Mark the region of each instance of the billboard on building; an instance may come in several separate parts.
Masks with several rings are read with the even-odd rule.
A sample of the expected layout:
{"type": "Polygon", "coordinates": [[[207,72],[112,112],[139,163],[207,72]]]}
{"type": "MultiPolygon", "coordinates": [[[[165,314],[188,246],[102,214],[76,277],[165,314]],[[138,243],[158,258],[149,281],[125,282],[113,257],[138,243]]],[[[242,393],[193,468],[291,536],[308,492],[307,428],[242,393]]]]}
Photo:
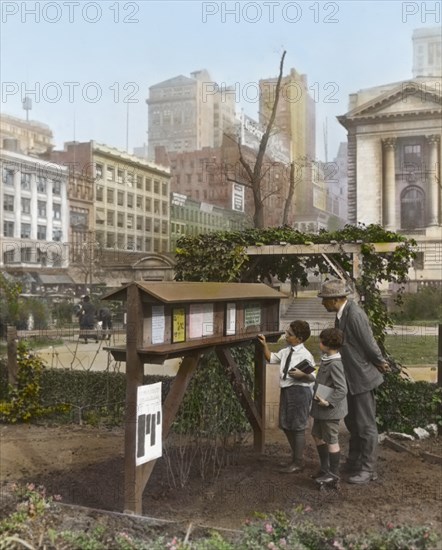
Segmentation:
{"type": "Polygon", "coordinates": [[[245,208],[244,200],[245,194],[243,185],[236,183],[232,183],[232,210],[240,212],[244,212],[244,206],[245,208]]]}

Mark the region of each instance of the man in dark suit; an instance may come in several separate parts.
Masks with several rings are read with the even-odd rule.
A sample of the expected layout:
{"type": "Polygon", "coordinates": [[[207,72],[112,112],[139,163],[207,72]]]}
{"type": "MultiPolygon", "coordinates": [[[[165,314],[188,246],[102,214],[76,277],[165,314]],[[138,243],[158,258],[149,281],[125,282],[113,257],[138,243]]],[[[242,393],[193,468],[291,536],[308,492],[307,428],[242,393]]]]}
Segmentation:
{"type": "Polygon", "coordinates": [[[348,413],[344,421],[350,435],[349,453],[346,465],[347,471],[351,474],[348,479],[349,483],[364,484],[377,479],[376,468],[378,436],[376,421],[376,412],[374,391],[383,381],[382,373],[386,372],[389,368],[374,338],[366,313],[353,301],[349,301],[347,297],[351,292],[343,281],[335,279],[324,282],[318,295],[322,300],[322,304],[328,312],[336,312],[335,326],[344,332],[344,343],[341,349],[341,356],[347,381],[348,391],[347,397],[348,405],[348,413]]]}

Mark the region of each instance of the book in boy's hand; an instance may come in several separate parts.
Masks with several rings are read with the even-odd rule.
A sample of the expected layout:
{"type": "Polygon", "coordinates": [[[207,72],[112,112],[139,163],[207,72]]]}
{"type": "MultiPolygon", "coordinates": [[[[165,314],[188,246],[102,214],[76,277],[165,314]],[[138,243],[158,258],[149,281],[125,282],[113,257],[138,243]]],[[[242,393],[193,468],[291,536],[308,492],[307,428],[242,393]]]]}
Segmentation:
{"type": "Polygon", "coordinates": [[[315,370],[314,366],[312,366],[312,364],[307,360],[305,359],[293,367],[289,370],[289,373],[293,371],[295,369],[297,369],[301,371],[305,374],[310,374],[314,372],[315,370]]]}
{"type": "Polygon", "coordinates": [[[332,395],[334,391],[333,387],[326,386],[322,384],[318,383],[316,388],[315,390],[314,397],[318,396],[325,401],[328,401],[328,398],[332,395]]]}

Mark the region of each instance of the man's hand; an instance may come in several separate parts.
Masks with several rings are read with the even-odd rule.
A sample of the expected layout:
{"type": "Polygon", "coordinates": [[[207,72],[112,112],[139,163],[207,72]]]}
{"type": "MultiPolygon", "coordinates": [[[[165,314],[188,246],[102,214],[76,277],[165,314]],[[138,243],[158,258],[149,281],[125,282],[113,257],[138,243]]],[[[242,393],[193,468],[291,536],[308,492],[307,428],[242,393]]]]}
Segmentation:
{"type": "Polygon", "coordinates": [[[257,338],[258,340],[261,344],[261,345],[265,346],[266,344],[266,337],[262,334],[258,334],[257,338]]]}
{"type": "Polygon", "coordinates": [[[329,406],[329,402],[325,400],[318,395],[316,395],[315,398],[316,401],[318,401],[319,405],[323,407],[327,407],[329,406]]]}
{"type": "Polygon", "coordinates": [[[383,374],[390,371],[390,367],[388,363],[386,362],[383,363],[379,365],[375,365],[375,366],[379,372],[383,374]]]}

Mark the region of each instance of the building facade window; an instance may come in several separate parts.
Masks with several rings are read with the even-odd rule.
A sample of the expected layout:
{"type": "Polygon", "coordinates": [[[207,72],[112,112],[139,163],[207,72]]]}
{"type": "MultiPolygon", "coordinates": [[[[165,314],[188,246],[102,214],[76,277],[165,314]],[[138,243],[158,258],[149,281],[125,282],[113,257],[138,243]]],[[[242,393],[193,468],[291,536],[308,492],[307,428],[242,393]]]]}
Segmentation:
{"type": "Polygon", "coordinates": [[[24,214],[30,214],[31,204],[31,200],[28,198],[23,198],[22,196],[21,201],[21,213],[24,214]]]}
{"type": "Polygon", "coordinates": [[[61,205],[57,204],[53,204],[53,219],[57,220],[61,220],[61,205]]]}
{"type": "Polygon", "coordinates": [[[58,180],[53,180],[52,185],[52,191],[54,195],[60,196],[61,192],[61,182],[58,180]]]}
{"type": "Polygon", "coordinates": [[[37,207],[38,217],[45,218],[46,218],[47,214],[46,202],[44,201],[37,201],[37,207]]]}
{"type": "Polygon", "coordinates": [[[106,176],[108,181],[115,181],[115,171],[114,167],[110,166],[108,166],[107,169],[107,176],[106,176]]]}
{"type": "Polygon", "coordinates": [[[37,239],[40,240],[46,240],[47,229],[46,226],[41,225],[37,225],[37,239]]]}
{"type": "Polygon", "coordinates": [[[3,233],[4,237],[14,237],[14,222],[12,221],[4,221],[3,226],[3,233]]]}
{"type": "Polygon", "coordinates": [[[52,236],[52,240],[58,242],[62,240],[62,230],[60,229],[53,229],[52,236]]]}
{"type": "Polygon", "coordinates": [[[26,223],[22,223],[21,226],[21,238],[25,239],[26,238],[30,238],[31,236],[31,224],[26,223]]]}
{"type": "Polygon", "coordinates": [[[10,195],[4,195],[3,208],[4,211],[14,212],[14,196],[10,195]]]}
{"type": "Polygon", "coordinates": [[[24,173],[24,171],[21,175],[21,189],[24,190],[30,190],[31,178],[31,174],[29,173],[24,173]]]}
{"type": "Polygon", "coordinates": [[[37,192],[40,193],[46,193],[47,187],[47,180],[45,177],[41,176],[37,176],[37,192]]]}
{"type": "Polygon", "coordinates": [[[120,191],[118,191],[117,196],[117,205],[120,206],[124,206],[124,192],[120,191]]]}
{"type": "Polygon", "coordinates": [[[13,186],[14,184],[14,170],[6,168],[4,168],[3,171],[3,183],[7,186],[13,186]]]}
{"type": "Polygon", "coordinates": [[[408,186],[403,192],[401,196],[401,229],[410,229],[425,227],[425,217],[424,213],[425,197],[423,190],[415,186],[408,186]]]}
{"type": "Polygon", "coordinates": [[[107,203],[112,204],[114,203],[114,190],[112,189],[107,189],[107,203]]]}

